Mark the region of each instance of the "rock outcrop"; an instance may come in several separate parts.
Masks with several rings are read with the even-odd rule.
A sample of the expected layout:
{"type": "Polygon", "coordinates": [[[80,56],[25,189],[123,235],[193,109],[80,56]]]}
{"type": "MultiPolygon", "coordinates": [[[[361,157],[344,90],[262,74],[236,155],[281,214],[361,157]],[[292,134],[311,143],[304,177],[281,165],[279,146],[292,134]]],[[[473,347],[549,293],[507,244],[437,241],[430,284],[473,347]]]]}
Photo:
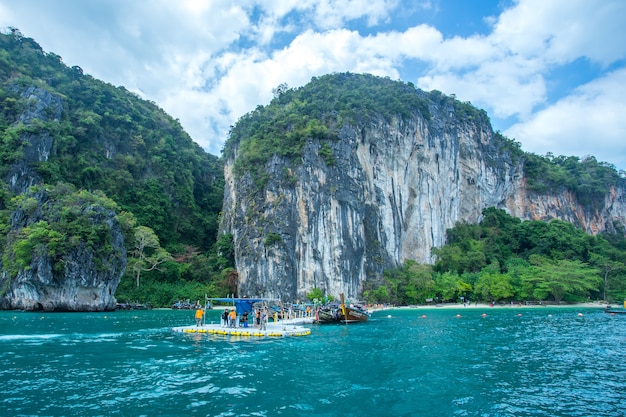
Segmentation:
{"type": "MultiPolygon", "coordinates": [[[[102,234],[99,241],[78,240],[67,246],[67,253],[55,253],[45,240],[36,243],[28,265],[8,265],[0,260],[0,309],[12,309],[58,311],[96,311],[113,310],[115,306],[115,291],[126,268],[126,250],[122,230],[113,210],[103,207],[86,197],[84,203],[78,202],[78,208],[72,215],[98,229],[102,234]]],[[[25,129],[21,139],[21,156],[9,168],[6,180],[12,192],[25,197],[27,204],[20,206],[12,213],[4,253],[8,252],[24,228],[32,227],[39,222],[49,224],[58,220],[59,200],[51,199],[46,191],[30,192],[30,187],[42,184],[42,178],[34,167],[39,163],[47,160],[54,149],[54,140],[44,129],[25,129]]],[[[28,127],[36,123],[59,122],[63,110],[62,99],[41,88],[29,87],[20,92],[20,96],[25,99],[28,104],[16,122],[28,127]]]]}
{"type": "Polygon", "coordinates": [[[465,117],[459,115],[450,101],[443,103],[430,100],[428,118],[416,111],[408,117],[375,118],[339,126],[337,141],[325,141],[311,138],[304,145],[301,162],[275,156],[265,165],[268,180],[260,193],[249,173],[238,177],[233,173],[238,149],[225,159],[225,191],[221,233],[232,233],[235,244],[235,258],[239,279],[239,294],[298,299],[315,287],[329,294],[359,297],[365,281],[379,279],[385,269],[397,267],[409,258],[425,264],[433,262],[431,248],[445,245],[446,231],[460,221],[472,223],[480,222],[482,210],[489,207],[503,208],[511,215],[524,219],[563,219],[594,233],[611,228],[614,221],[626,225],[626,194],[624,189],[614,189],[606,196],[602,209],[591,212],[577,203],[575,196],[566,191],[549,195],[540,195],[527,189],[522,163],[499,146],[487,118],[465,117]],[[323,147],[330,147],[334,160],[333,165],[321,156],[323,147]]]}
{"type": "MultiPolygon", "coordinates": [[[[114,294],[126,266],[126,251],[123,234],[115,212],[97,205],[86,203],[76,215],[105,231],[105,235],[102,240],[108,244],[89,244],[84,240],[76,243],[65,253],[55,255],[47,245],[43,244],[35,251],[28,266],[14,271],[4,265],[0,277],[0,288],[4,290],[0,294],[0,309],[11,309],[53,311],[106,311],[115,309],[116,303],[114,294]]],[[[33,196],[39,207],[46,207],[27,214],[22,207],[15,211],[12,216],[11,230],[18,232],[41,221],[50,221],[50,209],[55,203],[43,191],[33,196]]]]}
{"type": "MultiPolygon", "coordinates": [[[[40,184],[42,180],[40,175],[33,167],[35,163],[47,161],[52,151],[53,143],[52,135],[42,129],[37,129],[36,133],[24,132],[21,138],[22,146],[22,156],[10,166],[6,180],[11,190],[17,194],[26,192],[30,186],[40,184]]],[[[18,93],[20,97],[28,104],[16,122],[30,127],[35,123],[48,121],[59,122],[62,112],[62,101],[60,97],[51,94],[43,88],[29,87],[18,93]]],[[[12,87],[17,90],[17,86],[12,87]]]]}

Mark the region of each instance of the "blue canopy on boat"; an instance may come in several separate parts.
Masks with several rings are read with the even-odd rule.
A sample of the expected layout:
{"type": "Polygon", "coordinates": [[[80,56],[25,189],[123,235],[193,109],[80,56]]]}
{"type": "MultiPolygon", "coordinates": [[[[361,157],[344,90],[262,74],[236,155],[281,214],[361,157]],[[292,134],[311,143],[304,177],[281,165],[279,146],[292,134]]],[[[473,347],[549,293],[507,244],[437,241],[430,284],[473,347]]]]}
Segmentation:
{"type": "Polygon", "coordinates": [[[235,298],[229,297],[231,298],[211,298],[210,300],[214,301],[232,303],[234,304],[237,314],[240,315],[244,313],[244,312],[251,313],[253,304],[259,302],[265,301],[269,301],[269,299],[263,298],[235,298]]]}

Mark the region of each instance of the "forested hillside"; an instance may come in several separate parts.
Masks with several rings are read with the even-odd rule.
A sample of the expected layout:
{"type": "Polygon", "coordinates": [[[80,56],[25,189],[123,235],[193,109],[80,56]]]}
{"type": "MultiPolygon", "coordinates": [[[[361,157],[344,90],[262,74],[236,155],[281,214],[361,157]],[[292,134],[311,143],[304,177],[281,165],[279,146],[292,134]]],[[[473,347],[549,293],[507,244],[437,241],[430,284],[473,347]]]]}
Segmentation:
{"type": "MultiPolygon", "coordinates": [[[[183,285],[189,281],[207,283],[220,277],[207,260],[214,248],[223,195],[223,166],[219,158],[205,152],[184,132],[179,123],[153,103],[143,100],[123,87],[116,87],[84,74],[80,67],[68,68],[57,54],[44,52],[34,40],[24,36],[15,28],[0,36],[0,177],[2,181],[0,208],[5,234],[8,217],[15,206],[12,198],[27,188],[18,190],[19,184],[6,185],[17,177],[11,168],[24,160],[43,185],[67,184],[78,190],[101,193],[116,203],[120,211],[132,215],[135,226],[149,227],[148,236],[159,238],[151,246],[163,248],[164,261],[155,268],[149,263],[133,263],[134,242],[126,242],[129,253],[129,267],[118,291],[118,297],[163,303],[170,301],[154,297],[155,288],[151,288],[151,281],[183,285]],[[50,152],[34,160],[27,158],[31,151],[28,139],[35,136],[42,137],[51,144],[50,152]],[[137,270],[142,274],[141,290],[137,288],[137,270]]],[[[191,295],[188,290],[171,292],[170,298],[205,295],[205,286],[191,295]]],[[[221,266],[228,265],[228,261],[221,261],[221,266]]]]}
{"type": "Polygon", "coordinates": [[[623,229],[617,232],[591,236],[576,228],[572,224],[557,220],[549,222],[537,221],[522,221],[494,208],[490,208],[483,211],[483,220],[478,224],[459,223],[447,233],[447,245],[433,250],[437,260],[435,265],[420,265],[413,261],[408,261],[399,269],[386,271],[382,285],[369,287],[364,296],[371,302],[389,302],[401,304],[423,304],[428,300],[432,302],[523,302],[540,303],[582,302],[590,300],[620,301],[626,298],[626,242],[623,229]]]}

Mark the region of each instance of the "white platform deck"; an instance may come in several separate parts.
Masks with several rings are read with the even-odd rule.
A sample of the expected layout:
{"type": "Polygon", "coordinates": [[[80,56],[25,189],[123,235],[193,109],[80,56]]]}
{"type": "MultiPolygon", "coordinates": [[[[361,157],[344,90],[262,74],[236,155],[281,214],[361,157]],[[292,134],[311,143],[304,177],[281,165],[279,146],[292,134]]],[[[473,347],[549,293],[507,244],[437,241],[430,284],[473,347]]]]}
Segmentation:
{"type": "Polygon", "coordinates": [[[219,324],[206,324],[199,326],[192,325],[188,326],[173,327],[172,331],[176,332],[189,333],[212,334],[225,336],[248,337],[252,338],[257,337],[275,337],[298,336],[306,336],[311,334],[311,330],[301,325],[305,324],[310,324],[314,323],[314,318],[299,318],[295,319],[282,320],[277,323],[271,322],[267,323],[265,331],[251,326],[247,328],[241,327],[226,327],[219,324]]]}

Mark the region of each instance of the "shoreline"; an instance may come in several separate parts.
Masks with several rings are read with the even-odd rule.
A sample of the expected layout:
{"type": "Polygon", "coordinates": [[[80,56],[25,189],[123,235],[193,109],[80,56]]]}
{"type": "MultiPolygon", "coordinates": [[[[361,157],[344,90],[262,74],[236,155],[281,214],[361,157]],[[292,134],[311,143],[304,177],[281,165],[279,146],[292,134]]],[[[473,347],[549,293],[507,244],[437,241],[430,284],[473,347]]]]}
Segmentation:
{"type": "MultiPolygon", "coordinates": [[[[464,305],[461,303],[445,303],[425,305],[391,306],[376,308],[369,308],[369,313],[374,313],[379,311],[400,310],[428,310],[451,309],[465,310],[470,309],[480,310],[501,309],[592,309],[601,309],[603,310],[609,306],[614,309],[620,309],[624,307],[622,303],[586,302],[587,303],[563,304],[544,304],[540,305],[536,304],[531,305],[509,304],[495,304],[491,306],[485,303],[474,304],[474,303],[464,305]]],[[[157,307],[152,310],[172,310],[171,308],[163,307],[157,307]]],[[[218,310],[222,306],[213,307],[218,310]]],[[[195,311],[193,310],[183,310],[186,311],[195,311]]]]}
{"type": "Polygon", "coordinates": [[[483,303],[473,304],[466,304],[465,306],[461,303],[448,303],[433,305],[422,305],[398,306],[378,308],[374,308],[370,310],[373,313],[378,311],[397,310],[428,310],[451,309],[465,310],[470,309],[478,310],[505,309],[586,309],[600,309],[604,310],[608,305],[614,308],[623,308],[622,304],[609,304],[597,302],[590,302],[586,303],[566,304],[521,305],[519,304],[495,304],[492,306],[483,303]]]}

